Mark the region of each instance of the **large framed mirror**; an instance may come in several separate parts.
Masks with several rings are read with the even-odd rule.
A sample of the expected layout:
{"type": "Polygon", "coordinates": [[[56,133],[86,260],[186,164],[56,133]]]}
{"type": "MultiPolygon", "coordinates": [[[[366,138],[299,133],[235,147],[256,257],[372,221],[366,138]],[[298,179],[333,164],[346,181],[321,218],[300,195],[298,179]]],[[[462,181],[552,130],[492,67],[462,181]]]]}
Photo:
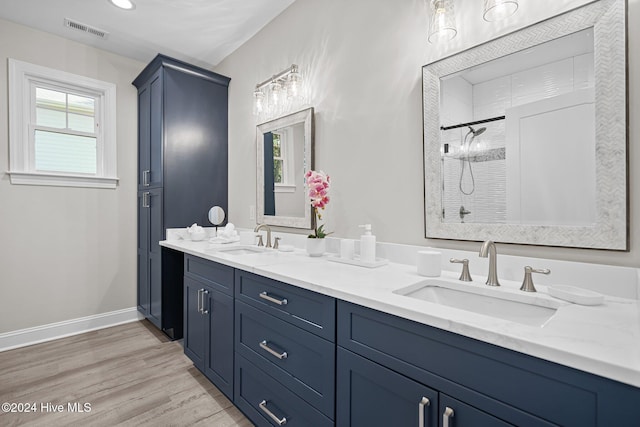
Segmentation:
{"type": "Polygon", "coordinates": [[[497,242],[617,250],[628,250],[626,0],[600,0],[423,67],[423,93],[426,237],[461,240],[493,240],[497,242]]]}
{"type": "Polygon", "coordinates": [[[314,132],[313,107],[258,125],[256,138],[257,156],[257,222],[286,227],[309,229],[313,228],[311,206],[306,194],[305,173],[313,168],[314,158],[314,132]]]}

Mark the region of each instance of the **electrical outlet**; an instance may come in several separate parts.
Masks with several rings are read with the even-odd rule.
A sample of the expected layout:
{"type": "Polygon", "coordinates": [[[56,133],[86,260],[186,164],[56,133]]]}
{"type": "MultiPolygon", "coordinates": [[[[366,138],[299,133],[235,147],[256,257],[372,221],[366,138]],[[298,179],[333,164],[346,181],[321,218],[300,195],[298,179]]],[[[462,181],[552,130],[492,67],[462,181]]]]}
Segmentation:
{"type": "Polygon", "coordinates": [[[250,205],[249,208],[249,219],[255,221],[256,219],[256,209],[255,205],[250,205]]]}

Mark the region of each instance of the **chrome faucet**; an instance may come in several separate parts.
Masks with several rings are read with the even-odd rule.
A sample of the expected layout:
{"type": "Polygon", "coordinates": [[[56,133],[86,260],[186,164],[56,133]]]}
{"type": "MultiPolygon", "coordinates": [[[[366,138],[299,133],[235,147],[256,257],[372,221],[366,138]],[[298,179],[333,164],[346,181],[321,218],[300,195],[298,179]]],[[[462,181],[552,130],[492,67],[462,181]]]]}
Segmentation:
{"type": "Polygon", "coordinates": [[[479,252],[479,256],[485,258],[489,257],[489,269],[487,281],[485,283],[490,286],[500,286],[497,274],[497,255],[495,243],[490,240],[486,240],[482,245],[479,252]]]}
{"type": "Polygon", "coordinates": [[[263,223],[256,226],[256,227],[253,232],[257,232],[264,228],[266,229],[267,233],[266,241],[266,245],[267,249],[272,247],[271,238],[271,229],[268,225],[263,223]]]}

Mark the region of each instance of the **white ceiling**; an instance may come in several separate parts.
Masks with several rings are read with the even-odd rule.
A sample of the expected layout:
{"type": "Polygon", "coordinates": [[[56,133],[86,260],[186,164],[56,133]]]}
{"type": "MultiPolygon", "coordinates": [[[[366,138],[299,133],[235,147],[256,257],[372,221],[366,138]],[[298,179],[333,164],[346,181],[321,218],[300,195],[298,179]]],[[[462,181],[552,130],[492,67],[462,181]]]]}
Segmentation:
{"type": "Polygon", "coordinates": [[[0,18],[18,23],[148,63],[156,54],[160,53],[207,68],[212,68],[255,34],[296,0],[133,0],[137,7],[130,12],[115,7],[108,0],[0,0],[0,18]],[[103,40],[95,36],[65,27],[63,22],[67,18],[109,32],[108,37],[103,40]]]}

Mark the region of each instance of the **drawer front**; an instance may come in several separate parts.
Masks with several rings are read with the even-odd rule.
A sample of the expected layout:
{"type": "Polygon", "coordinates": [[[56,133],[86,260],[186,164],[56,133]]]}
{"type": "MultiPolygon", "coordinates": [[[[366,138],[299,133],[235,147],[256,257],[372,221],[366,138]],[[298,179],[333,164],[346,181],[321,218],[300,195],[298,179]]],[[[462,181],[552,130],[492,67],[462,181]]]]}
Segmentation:
{"type": "Polygon", "coordinates": [[[242,271],[236,271],[236,298],[281,319],[333,342],[335,341],[335,299],[330,297],[250,273],[242,271]]]}
{"type": "Polygon", "coordinates": [[[272,378],[261,371],[260,368],[245,359],[241,355],[236,355],[235,396],[234,403],[258,426],[276,426],[280,425],[305,427],[314,426],[321,427],[334,425],[332,421],[272,378]]]}
{"type": "Polygon", "coordinates": [[[184,271],[185,275],[199,280],[211,286],[215,289],[228,295],[233,296],[234,278],[234,268],[220,264],[191,255],[185,254],[184,271]]]}
{"type": "Polygon", "coordinates": [[[345,302],[339,302],[338,307],[338,344],[350,350],[441,391],[459,397],[470,404],[517,425],[545,425],[549,424],[591,426],[596,425],[597,392],[584,387],[583,382],[578,380],[583,374],[568,368],[445,331],[345,302]]]}
{"type": "Polygon", "coordinates": [[[237,300],[236,305],[236,351],[256,365],[260,369],[276,379],[297,395],[332,419],[334,415],[335,344],[285,322],[237,300]]]}

